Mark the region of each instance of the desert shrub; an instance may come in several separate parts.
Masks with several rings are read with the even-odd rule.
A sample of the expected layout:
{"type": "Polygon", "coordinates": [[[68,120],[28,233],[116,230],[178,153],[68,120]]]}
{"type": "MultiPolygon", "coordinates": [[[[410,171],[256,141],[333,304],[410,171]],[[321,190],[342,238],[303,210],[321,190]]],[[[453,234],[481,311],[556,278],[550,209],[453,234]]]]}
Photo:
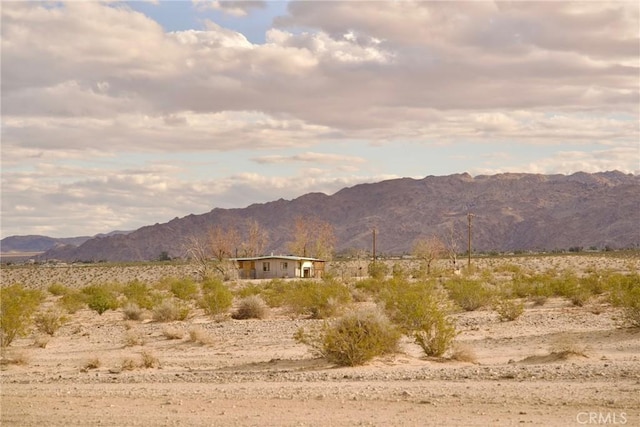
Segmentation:
{"type": "Polygon", "coordinates": [[[189,300],[197,298],[199,293],[199,289],[198,284],[189,278],[185,278],[181,279],[175,279],[170,282],[170,290],[176,298],[183,300],[189,300]]]}
{"type": "Polygon", "coordinates": [[[524,305],[522,301],[518,301],[513,299],[503,299],[496,302],[494,306],[494,309],[498,314],[501,321],[512,321],[517,319],[523,314],[524,310],[524,305]]]}
{"type": "Polygon", "coordinates": [[[214,340],[208,332],[204,329],[200,327],[193,327],[189,329],[189,341],[195,343],[205,345],[212,344],[214,340]]]}
{"type": "Polygon", "coordinates": [[[348,287],[334,280],[314,281],[316,280],[298,280],[294,281],[288,281],[281,290],[282,304],[288,307],[291,312],[298,315],[306,315],[316,319],[328,318],[337,314],[343,306],[351,301],[351,294],[348,287]]]}
{"type": "Polygon", "coordinates": [[[358,281],[355,285],[356,289],[364,291],[372,295],[378,295],[385,287],[387,282],[383,279],[374,278],[366,278],[358,281]]]}
{"type": "Polygon", "coordinates": [[[98,369],[102,364],[101,360],[96,356],[92,356],[89,360],[88,359],[84,366],[84,369],[88,370],[93,369],[98,369]]]}
{"type": "Polygon", "coordinates": [[[59,283],[55,283],[53,284],[52,284],[47,288],[48,292],[55,296],[60,296],[65,295],[70,292],[71,289],[64,285],[59,283]]]}
{"type": "Polygon", "coordinates": [[[373,261],[375,262],[370,263],[368,267],[368,273],[370,277],[377,279],[384,279],[389,273],[389,268],[386,263],[382,262],[377,262],[373,261]]]}
{"type": "Polygon", "coordinates": [[[473,363],[477,363],[477,358],[474,350],[470,346],[458,343],[453,343],[451,351],[451,359],[463,362],[473,363]]]}
{"type": "Polygon", "coordinates": [[[118,302],[117,297],[114,291],[105,286],[92,285],[82,289],[82,292],[85,296],[88,307],[101,315],[109,309],[114,310],[118,308],[118,302]]]}
{"type": "Polygon", "coordinates": [[[457,333],[454,325],[447,316],[448,309],[447,304],[431,282],[418,282],[416,283],[396,283],[395,286],[386,288],[381,294],[381,299],[384,303],[387,312],[393,321],[399,325],[404,333],[413,336],[417,344],[421,346],[427,356],[441,356],[448,350],[457,333]]]}
{"type": "Polygon", "coordinates": [[[190,312],[189,306],[183,303],[171,299],[167,299],[153,309],[153,320],[159,322],[168,322],[178,320],[183,320],[187,318],[190,312]]]}
{"type": "Polygon", "coordinates": [[[50,338],[50,336],[46,335],[39,335],[35,337],[34,342],[34,346],[41,348],[46,348],[49,342],[50,338]]]}
{"type": "Polygon", "coordinates": [[[160,366],[160,364],[159,360],[154,354],[149,351],[143,351],[141,354],[141,359],[142,361],[141,366],[147,368],[155,368],[160,366]]]}
{"type": "Polygon", "coordinates": [[[264,293],[266,288],[265,286],[260,285],[253,283],[248,283],[239,289],[236,294],[240,298],[245,298],[254,295],[260,295],[264,293]]]}
{"type": "Polygon", "coordinates": [[[142,317],[144,312],[136,303],[132,302],[127,302],[123,307],[123,315],[125,320],[140,320],[142,317]]]}
{"type": "Polygon", "coordinates": [[[331,322],[326,322],[319,331],[308,332],[301,328],[294,337],[297,341],[310,346],[313,352],[325,358],[330,362],[342,366],[354,366],[363,364],[377,356],[395,352],[400,338],[400,333],[384,314],[378,310],[362,310],[350,313],[331,322]]]}
{"type": "Polygon", "coordinates": [[[492,294],[480,281],[467,278],[452,278],[445,283],[445,287],[448,291],[449,297],[465,311],[473,311],[489,304],[492,298],[492,294]]]}
{"type": "Polygon", "coordinates": [[[35,317],[35,323],[38,330],[43,333],[53,336],[58,329],[68,320],[62,313],[59,309],[51,308],[46,311],[38,313],[35,317]]]}
{"type": "Polygon", "coordinates": [[[611,302],[615,305],[623,308],[623,318],[631,327],[640,327],[640,274],[634,273],[635,274],[624,275],[620,274],[610,277],[611,292],[610,296],[611,302]]]}
{"type": "Polygon", "coordinates": [[[127,357],[122,360],[121,365],[121,369],[124,370],[133,370],[139,367],[140,366],[138,362],[137,362],[133,359],[129,357],[127,357]]]}
{"type": "Polygon", "coordinates": [[[127,330],[123,336],[122,342],[125,347],[140,346],[144,345],[146,342],[143,336],[140,332],[133,330],[127,330]]]}
{"type": "Polygon", "coordinates": [[[164,329],[163,330],[163,334],[168,340],[182,339],[184,334],[182,330],[174,327],[168,327],[164,329]]]}
{"type": "Polygon", "coordinates": [[[237,308],[232,316],[235,319],[262,319],[266,317],[268,313],[268,307],[263,299],[258,295],[251,295],[240,300],[237,308]]]}
{"type": "Polygon", "coordinates": [[[216,316],[224,313],[231,307],[233,300],[233,293],[224,285],[222,281],[213,279],[215,280],[208,280],[202,284],[203,291],[203,295],[200,301],[200,305],[207,315],[216,316]]]}
{"type": "Polygon", "coordinates": [[[162,298],[160,294],[150,288],[145,283],[135,280],[126,284],[123,289],[122,292],[129,303],[133,303],[144,309],[151,309],[161,302],[162,298]]]}
{"type": "Polygon", "coordinates": [[[35,290],[30,290],[25,288],[19,283],[0,289],[0,344],[3,348],[7,346],[18,336],[25,335],[32,323],[32,316],[39,306],[43,298],[42,292],[35,290]]]}
{"type": "Polygon", "coordinates": [[[75,290],[71,290],[63,296],[55,303],[64,310],[71,314],[75,313],[86,305],[86,295],[79,291],[75,290]]]}

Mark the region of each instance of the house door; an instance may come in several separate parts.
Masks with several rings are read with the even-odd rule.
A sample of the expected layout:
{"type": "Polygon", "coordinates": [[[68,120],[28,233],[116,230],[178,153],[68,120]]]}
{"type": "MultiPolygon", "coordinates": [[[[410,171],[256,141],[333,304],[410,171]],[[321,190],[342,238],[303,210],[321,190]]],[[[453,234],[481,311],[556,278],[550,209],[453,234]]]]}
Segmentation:
{"type": "Polygon", "coordinates": [[[309,267],[305,267],[303,270],[303,277],[306,278],[310,278],[311,276],[310,271],[311,273],[311,269],[309,267]]]}

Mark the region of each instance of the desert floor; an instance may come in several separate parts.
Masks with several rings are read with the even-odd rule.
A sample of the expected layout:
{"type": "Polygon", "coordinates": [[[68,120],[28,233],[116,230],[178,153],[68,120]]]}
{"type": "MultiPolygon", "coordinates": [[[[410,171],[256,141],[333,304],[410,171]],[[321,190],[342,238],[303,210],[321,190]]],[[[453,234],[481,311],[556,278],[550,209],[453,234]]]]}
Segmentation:
{"type": "MultiPolygon", "coordinates": [[[[419,347],[407,338],[403,340],[400,354],[378,359],[362,367],[334,367],[315,357],[292,337],[297,329],[320,321],[289,317],[283,311],[274,310],[266,320],[215,320],[196,310],[185,322],[124,321],[121,309],[100,315],[85,308],[79,311],[42,347],[34,344],[34,335],[15,340],[2,357],[23,363],[2,364],[0,421],[3,426],[125,426],[134,425],[217,426],[440,425],[545,425],[558,426],[610,424],[640,426],[640,330],[623,326],[620,312],[598,297],[580,308],[561,298],[552,298],[540,307],[527,302],[525,313],[515,321],[501,322],[491,308],[454,314],[459,333],[456,342],[476,353],[474,362],[426,358],[419,347]],[[158,360],[159,367],[126,369],[128,361],[140,361],[145,354],[158,360]],[[125,345],[125,336],[135,334],[143,339],[136,346],[125,345]],[[190,340],[188,331],[197,328],[204,339],[197,343],[190,340]],[[167,339],[167,329],[171,331],[182,338],[167,339]],[[99,362],[99,367],[88,367],[90,361],[99,362]]],[[[573,263],[582,269],[606,261],[593,257],[557,258],[538,262],[553,263],[573,263]]],[[[607,261],[621,269],[638,268],[639,259],[607,261]]],[[[25,272],[5,270],[2,281],[4,286],[25,272]]]]}

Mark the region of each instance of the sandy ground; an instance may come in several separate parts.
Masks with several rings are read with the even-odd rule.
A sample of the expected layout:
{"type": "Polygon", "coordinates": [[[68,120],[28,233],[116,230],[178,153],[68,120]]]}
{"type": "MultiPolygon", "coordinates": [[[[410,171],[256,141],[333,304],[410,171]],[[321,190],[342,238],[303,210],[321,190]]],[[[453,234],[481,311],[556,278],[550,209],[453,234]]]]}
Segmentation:
{"type": "Polygon", "coordinates": [[[292,319],[276,309],[267,320],[214,320],[197,310],[184,322],[123,321],[122,311],[108,311],[101,316],[87,308],[76,313],[42,348],[34,344],[34,335],[15,340],[4,356],[4,361],[20,359],[24,364],[2,364],[0,421],[3,426],[165,426],[235,426],[468,425],[534,425],[569,426],[606,424],[640,426],[640,329],[625,328],[620,322],[620,312],[599,298],[582,307],[573,307],[567,300],[553,298],[541,307],[528,303],[525,313],[514,322],[500,322],[496,313],[488,309],[455,314],[459,334],[456,341],[476,353],[474,362],[424,358],[419,347],[407,338],[403,340],[400,353],[354,368],[335,367],[313,357],[305,346],[294,341],[293,335],[300,326],[310,326],[318,320],[292,319]],[[141,362],[143,352],[158,359],[159,367],[126,369],[128,361],[141,362]],[[210,342],[198,343],[190,341],[188,331],[197,327],[210,342]],[[134,346],[125,345],[125,337],[134,333],[144,341],[134,346]],[[167,339],[166,330],[183,331],[183,338],[167,339]],[[87,366],[92,359],[100,362],[97,368],[87,366]],[[571,354],[559,353],[569,347],[571,354]]]}

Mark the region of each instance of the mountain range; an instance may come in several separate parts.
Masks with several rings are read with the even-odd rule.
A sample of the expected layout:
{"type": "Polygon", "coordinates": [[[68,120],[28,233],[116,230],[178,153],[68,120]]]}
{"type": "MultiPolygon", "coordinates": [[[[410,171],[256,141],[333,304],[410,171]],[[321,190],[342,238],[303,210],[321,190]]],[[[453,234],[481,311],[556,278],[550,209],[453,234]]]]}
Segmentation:
{"type": "Polygon", "coordinates": [[[362,249],[371,250],[373,228],[377,231],[377,250],[382,254],[410,253],[416,238],[438,236],[445,240],[454,238],[462,253],[466,248],[470,212],[473,251],[538,251],[575,248],[640,248],[640,176],[613,171],[589,174],[580,172],[570,175],[549,175],[514,173],[474,176],[465,173],[446,176],[428,176],[422,179],[402,178],[344,188],[333,195],[310,193],[292,200],[279,200],[236,209],[214,209],[207,213],[176,218],[166,223],[146,226],[129,233],[93,237],[80,244],[56,245],[40,257],[46,259],[97,261],[132,261],[157,259],[163,253],[172,257],[184,257],[188,236],[198,236],[213,226],[228,227],[246,224],[248,220],[256,221],[269,235],[266,252],[287,253],[287,245],[293,238],[295,218],[313,217],[333,224],[336,238],[336,250],[362,249]]]}

